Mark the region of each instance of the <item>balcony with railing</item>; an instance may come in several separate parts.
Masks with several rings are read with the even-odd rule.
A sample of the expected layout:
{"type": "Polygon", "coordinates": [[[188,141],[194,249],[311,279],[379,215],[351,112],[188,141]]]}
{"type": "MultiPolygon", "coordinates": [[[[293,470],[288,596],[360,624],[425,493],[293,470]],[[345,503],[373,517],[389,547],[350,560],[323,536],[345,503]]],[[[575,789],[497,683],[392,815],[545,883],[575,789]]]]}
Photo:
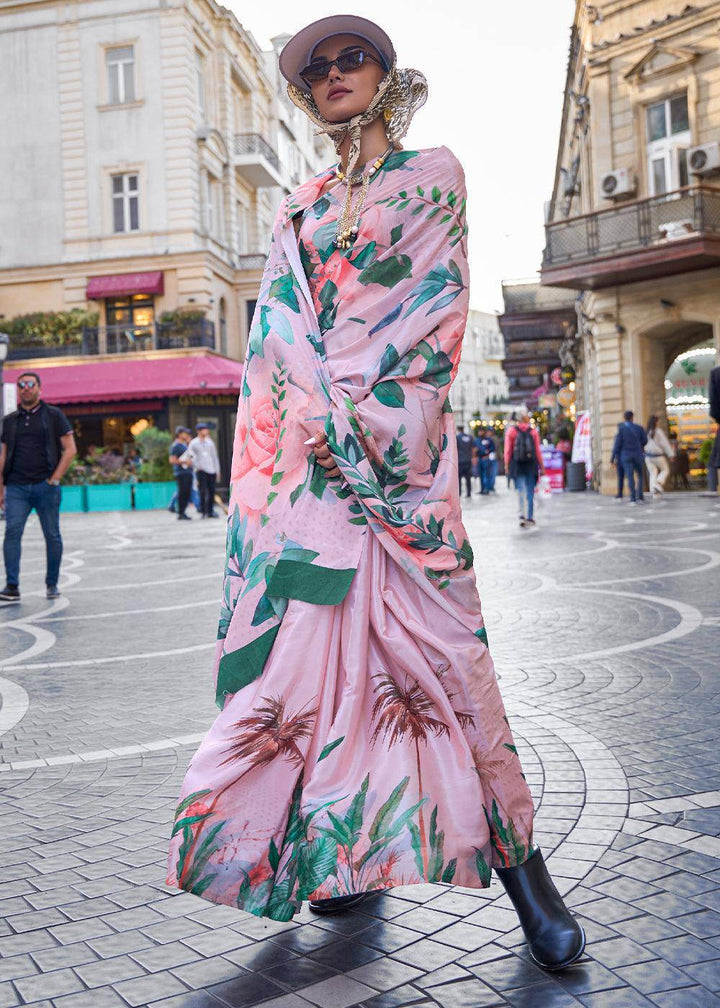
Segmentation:
{"type": "Polygon", "coordinates": [[[624,284],[720,265],[720,187],[696,186],[622,204],[578,217],[552,222],[546,225],[546,243],[541,274],[542,284],[579,289],[593,289],[624,284]]]}
{"type": "Polygon", "coordinates": [[[146,326],[117,325],[102,327],[85,327],[71,339],[59,344],[48,344],[40,341],[24,342],[22,337],[13,338],[9,348],[8,361],[47,358],[62,358],[103,354],[118,355],[145,351],[200,348],[215,349],[215,339],[214,324],[208,319],[194,319],[189,321],[163,323],[159,322],[146,326]]]}
{"type": "Polygon", "coordinates": [[[277,152],[271,146],[261,135],[254,133],[236,134],[233,139],[232,151],[233,155],[233,164],[240,175],[256,189],[282,185],[282,176],[280,162],[277,152]]]}

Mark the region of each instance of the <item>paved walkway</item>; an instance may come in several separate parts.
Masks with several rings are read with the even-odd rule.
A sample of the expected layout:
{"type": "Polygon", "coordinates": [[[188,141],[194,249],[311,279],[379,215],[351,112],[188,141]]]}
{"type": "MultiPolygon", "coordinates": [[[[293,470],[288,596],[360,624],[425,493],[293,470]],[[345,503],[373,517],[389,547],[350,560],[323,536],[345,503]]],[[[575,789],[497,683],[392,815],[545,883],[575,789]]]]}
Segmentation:
{"type": "Polygon", "coordinates": [[[538,835],[559,886],[582,919],[589,938],[586,960],[561,975],[547,976],[530,963],[513,913],[496,883],[487,892],[426,885],[394,890],[337,919],[314,919],[306,911],[291,924],[279,924],[167,890],[162,882],[169,823],[185,765],[214,714],[209,674],[224,542],[223,521],[178,525],[167,513],[66,516],[63,597],[53,604],[44,600],[41,538],[34,518],[26,536],[21,605],[0,608],[0,1008],[27,1003],[40,1008],[112,1008],[125,1005],[177,1008],[241,1008],[263,1002],[265,1008],[398,1008],[402,1006],[553,1008],[709,1008],[720,1003],[720,772],[717,741],[720,700],[720,508],[714,499],[678,497],[641,509],[586,495],[565,496],[544,507],[537,531],[515,527],[513,499],[502,495],[469,501],[467,513],[491,643],[514,731],[538,807],[538,835]]]}

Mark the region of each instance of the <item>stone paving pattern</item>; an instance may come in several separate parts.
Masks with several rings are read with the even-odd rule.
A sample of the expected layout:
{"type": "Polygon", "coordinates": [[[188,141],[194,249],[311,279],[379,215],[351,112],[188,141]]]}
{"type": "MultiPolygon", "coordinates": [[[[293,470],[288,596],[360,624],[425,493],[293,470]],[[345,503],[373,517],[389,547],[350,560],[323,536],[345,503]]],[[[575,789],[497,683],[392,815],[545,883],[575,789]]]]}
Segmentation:
{"type": "Polygon", "coordinates": [[[643,510],[582,493],[555,498],[541,510],[537,531],[516,528],[513,498],[504,492],[467,502],[466,512],[490,640],[511,721],[538,809],[537,834],[556,880],[588,932],[587,957],[563,974],[546,974],[531,964],[514,914],[497,882],[484,892],[431,884],[396,889],[336,918],[315,918],[306,910],[290,924],[280,924],[168,890],[163,882],[168,831],[184,768],[214,715],[210,675],[224,544],[224,522],[177,523],[167,512],[64,516],[66,549],[61,600],[46,602],[42,588],[44,549],[35,517],[24,541],[22,604],[0,607],[0,1008],[30,1003],[38,1008],[245,1008],[399,1008],[405,1006],[551,1008],[709,1008],[720,1003],[720,775],[717,726],[720,703],[720,506],[717,500],[678,495],[643,510]]]}

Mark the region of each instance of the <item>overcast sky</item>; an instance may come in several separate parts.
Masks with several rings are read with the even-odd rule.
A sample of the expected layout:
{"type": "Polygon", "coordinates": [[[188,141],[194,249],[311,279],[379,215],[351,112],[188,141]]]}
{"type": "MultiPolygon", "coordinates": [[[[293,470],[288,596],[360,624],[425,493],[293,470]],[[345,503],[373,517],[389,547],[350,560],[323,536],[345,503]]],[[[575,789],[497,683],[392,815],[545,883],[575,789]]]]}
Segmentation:
{"type": "Polygon", "coordinates": [[[448,145],[464,164],[468,183],[471,269],[471,306],[484,311],[502,310],[501,280],[531,277],[539,268],[543,242],[543,205],[550,195],[555,161],[570,30],[574,8],[573,0],[507,0],[503,3],[484,3],[474,0],[441,3],[437,0],[364,0],[352,6],[319,0],[311,5],[293,0],[279,0],[250,4],[237,1],[227,4],[264,49],[273,35],[296,31],[314,19],[338,13],[355,13],[380,23],[394,41],[400,66],[412,66],[423,71],[429,80],[429,102],[416,116],[404,145],[410,148],[448,145]]]}

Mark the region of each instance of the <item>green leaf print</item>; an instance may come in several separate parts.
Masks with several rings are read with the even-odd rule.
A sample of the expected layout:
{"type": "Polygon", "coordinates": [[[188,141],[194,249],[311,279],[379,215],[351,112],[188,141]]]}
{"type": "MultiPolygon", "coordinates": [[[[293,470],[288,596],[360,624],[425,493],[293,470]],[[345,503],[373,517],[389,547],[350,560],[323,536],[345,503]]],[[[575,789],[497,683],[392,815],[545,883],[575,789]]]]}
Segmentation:
{"type": "Polygon", "coordinates": [[[475,851],[475,865],[481,884],[485,887],[490,885],[492,874],[491,868],[486,861],[482,851],[476,848],[475,851]]]}
{"type": "Polygon", "coordinates": [[[205,813],[192,816],[184,817],[176,821],[171,834],[171,838],[186,827],[190,827],[206,819],[211,813],[207,812],[205,813]]]}
{"type": "Polygon", "coordinates": [[[271,283],[269,290],[269,296],[274,298],[287,306],[294,312],[300,314],[300,309],[298,299],[294,290],[294,279],[292,273],[282,274],[271,283]]]}
{"type": "Polygon", "coordinates": [[[327,744],[323,749],[318,758],[318,763],[328,757],[332,751],[344,741],[345,736],[343,736],[327,744]]]}
{"type": "Polygon", "coordinates": [[[404,393],[401,386],[397,382],[390,380],[386,380],[377,383],[373,388],[373,393],[378,400],[384,405],[393,408],[403,408],[405,400],[404,393]]]}
{"type": "Polygon", "coordinates": [[[356,255],[347,260],[358,270],[364,270],[374,261],[376,254],[376,241],[372,241],[359,248],[356,255]]]}
{"type": "Polygon", "coordinates": [[[428,361],[425,370],[420,378],[423,383],[431,385],[436,388],[440,388],[450,383],[452,364],[450,357],[442,351],[437,351],[428,361]]]}
{"type": "Polygon", "coordinates": [[[377,812],[370,827],[368,835],[371,841],[376,841],[382,836],[389,827],[393,817],[403,798],[409,782],[409,776],[406,776],[394,789],[390,796],[377,812]]]}
{"type": "Polygon", "coordinates": [[[317,836],[309,843],[301,847],[298,856],[298,874],[300,882],[296,896],[300,900],[305,900],[335,871],[337,864],[337,846],[329,836],[317,836]]]}
{"type": "Polygon", "coordinates": [[[269,845],[268,860],[271,868],[276,874],[280,861],[280,854],[277,848],[274,838],[271,837],[269,845]]]}
{"type": "Polygon", "coordinates": [[[396,285],[399,281],[412,275],[412,261],[408,256],[403,255],[385,257],[373,263],[361,272],[358,278],[360,283],[366,286],[370,284],[375,283],[390,289],[396,285]]]}
{"type": "Polygon", "coordinates": [[[321,331],[324,332],[330,329],[334,326],[337,309],[335,299],[338,293],[338,288],[332,281],[328,280],[321,289],[319,295],[319,299],[322,306],[322,310],[318,316],[318,321],[321,331]]]}
{"type": "Polygon", "coordinates": [[[392,228],[390,238],[391,245],[393,245],[400,241],[402,237],[403,228],[404,224],[400,224],[392,228]]]}
{"type": "Polygon", "coordinates": [[[527,848],[517,832],[513,820],[509,819],[504,824],[495,799],[493,799],[491,819],[485,809],[485,813],[489,826],[492,845],[505,867],[512,867],[523,862],[526,858],[527,848]]]}
{"type": "Polygon", "coordinates": [[[355,843],[359,836],[363,823],[365,803],[367,796],[369,785],[369,773],[365,778],[359,790],[354,797],[348,810],[345,817],[345,822],[348,828],[355,837],[355,843]]]}
{"type": "Polygon", "coordinates": [[[393,344],[388,344],[381,358],[379,368],[379,378],[383,377],[394,368],[400,359],[398,352],[393,344]]]}
{"type": "Polygon", "coordinates": [[[487,632],[485,627],[482,627],[474,632],[477,637],[483,642],[487,648],[488,645],[488,637],[487,632]]]}
{"type": "Polygon", "coordinates": [[[440,881],[444,883],[452,883],[457,867],[457,858],[454,858],[449,861],[442,874],[440,881]]]}
{"type": "Polygon", "coordinates": [[[197,791],[189,795],[178,804],[175,814],[176,819],[179,816],[194,803],[211,793],[211,789],[206,789],[197,791]]]}

